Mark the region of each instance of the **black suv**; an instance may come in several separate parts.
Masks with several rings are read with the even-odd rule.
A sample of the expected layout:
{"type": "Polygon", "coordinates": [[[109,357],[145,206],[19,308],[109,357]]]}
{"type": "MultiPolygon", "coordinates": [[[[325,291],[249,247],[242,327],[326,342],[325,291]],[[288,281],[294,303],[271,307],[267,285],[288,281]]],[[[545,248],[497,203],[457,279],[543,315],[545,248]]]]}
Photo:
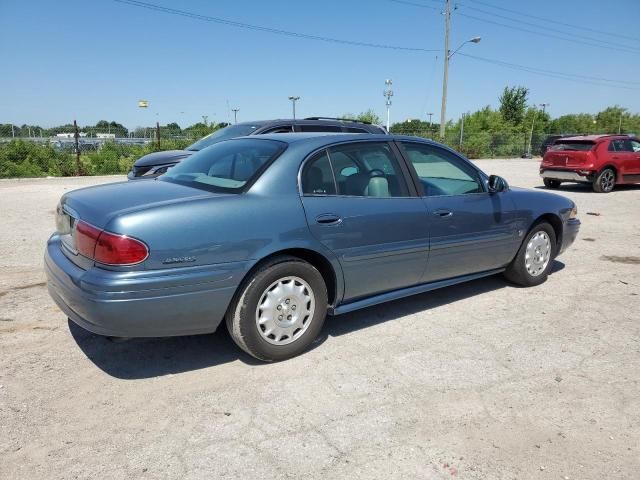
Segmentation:
{"type": "Polygon", "coordinates": [[[243,136],[273,133],[318,132],[330,132],[384,134],[388,133],[383,127],[364,122],[354,120],[319,117],[311,117],[297,120],[273,120],[238,123],[218,130],[192,144],[184,150],[172,150],[156,152],[144,156],[136,161],[128,175],[129,180],[147,179],[159,176],[188,156],[213,144],[229,139],[243,136]]]}

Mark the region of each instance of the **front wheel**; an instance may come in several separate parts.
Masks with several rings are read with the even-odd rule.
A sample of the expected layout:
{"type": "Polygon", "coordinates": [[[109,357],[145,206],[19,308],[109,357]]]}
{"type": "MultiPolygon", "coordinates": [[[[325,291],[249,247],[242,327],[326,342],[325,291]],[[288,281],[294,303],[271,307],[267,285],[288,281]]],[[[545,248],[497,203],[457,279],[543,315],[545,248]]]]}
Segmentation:
{"type": "Polygon", "coordinates": [[[504,272],[504,276],[510,281],[519,285],[526,286],[534,286],[543,283],[547,278],[552,266],[556,244],[556,235],[551,225],[545,222],[542,222],[535,225],[530,231],[521,246],[516,256],[504,272]]]}
{"type": "Polygon", "coordinates": [[[227,313],[226,322],[231,336],[238,346],[257,359],[265,361],[276,361],[288,359],[302,353],[318,335],[321,330],[326,314],[328,300],[326,286],[322,276],[317,269],[308,263],[294,257],[280,257],[268,262],[256,271],[240,288],[227,313]]]}
{"type": "Polygon", "coordinates": [[[616,182],[616,178],[615,173],[612,168],[606,168],[601,171],[593,181],[593,190],[598,193],[608,193],[612,191],[614,187],[616,182]]]}
{"type": "Polygon", "coordinates": [[[560,187],[562,181],[546,178],[543,180],[545,187],[552,189],[556,189],[560,187]]]}

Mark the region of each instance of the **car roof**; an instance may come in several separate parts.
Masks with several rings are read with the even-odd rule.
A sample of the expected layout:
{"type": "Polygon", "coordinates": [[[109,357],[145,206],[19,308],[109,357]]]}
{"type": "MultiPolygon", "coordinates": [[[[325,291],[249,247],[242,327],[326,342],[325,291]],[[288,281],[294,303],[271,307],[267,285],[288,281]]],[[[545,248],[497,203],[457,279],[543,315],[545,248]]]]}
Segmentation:
{"type": "Polygon", "coordinates": [[[281,123],[286,124],[311,125],[322,125],[351,126],[365,128],[373,128],[378,129],[383,127],[378,125],[353,119],[311,118],[304,118],[302,119],[277,119],[263,120],[239,122],[235,125],[257,126],[262,127],[273,124],[274,126],[281,123]]]}
{"type": "Polygon", "coordinates": [[[369,141],[384,141],[386,142],[394,140],[401,141],[410,141],[424,143],[441,146],[448,149],[448,147],[432,140],[420,137],[401,135],[349,133],[321,132],[304,132],[300,133],[275,133],[244,137],[239,137],[231,140],[253,139],[281,141],[290,145],[306,143],[315,147],[319,147],[339,142],[356,140],[369,141]]]}
{"type": "Polygon", "coordinates": [[[624,139],[631,138],[627,135],[619,134],[594,134],[592,135],[579,135],[567,137],[563,137],[562,140],[575,141],[585,141],[598,142],[610,138],[624,139]]]}

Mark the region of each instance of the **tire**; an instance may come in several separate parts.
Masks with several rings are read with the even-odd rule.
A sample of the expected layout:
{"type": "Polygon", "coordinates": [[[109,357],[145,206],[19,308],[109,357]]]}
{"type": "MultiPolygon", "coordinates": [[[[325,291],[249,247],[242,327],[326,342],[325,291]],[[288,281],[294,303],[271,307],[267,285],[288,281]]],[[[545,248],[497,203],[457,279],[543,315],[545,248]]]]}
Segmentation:
{"type": "Polygon", "coordinates": [[[616,179],[615,171],[611,168],[605,168],[597,175],[593,182],[593,190],[598,193],[608,193],[612,191],[615,185],[616,179]]]}
{"type": "Polygon", "coordinates": [[[533,226],[527,235],[516,255],[503,274],[509,281],[522,286],[535,286],[543,283],[547,278],[553,264],[556,248],[556,235],[551,225],[545,222],[540,222],[533,226]],[[537,258],[541,258],[541,261],[536,261],[537,258]]]}
{"type": "Polygon", "coordinates": [[[230,334],[237,345],[250,355],[260,360],[268,362],[289,359],[305,351],[321,331],[326,315],[328,300],[326,284],[320,272],[310,264],[295,257],[283,256],[272,259],[263,265],[241,284],[226,314],[226,323],[230,334]],[[270,304],[270,308],[260,308],[270,304]]]}
{"type": "Polygon", "coordinates": [[[562,182],[558,180],[550,179],[546,178],[543,180],[545,187],[546,187],[550,189],[555,189],[559,188],[562,182]]]}

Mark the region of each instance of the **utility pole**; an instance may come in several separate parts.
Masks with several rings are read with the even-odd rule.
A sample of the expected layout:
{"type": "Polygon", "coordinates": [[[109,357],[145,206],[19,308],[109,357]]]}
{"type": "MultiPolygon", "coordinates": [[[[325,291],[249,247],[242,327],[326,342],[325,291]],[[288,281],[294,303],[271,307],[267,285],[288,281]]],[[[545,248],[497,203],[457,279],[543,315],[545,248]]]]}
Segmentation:
{"type": "Polygon", "coordinates": [[[16,138],[15,137],[14,125],[12,124],[11,124],[12,138],[16,138]]]}
{"type": "Polygon", "coordinates": [[[619,123],[618,134],[622,133],[621,132],[622,118],[623,113],[621,111],[619,119],[619,123]]]}
{"type": "Polygon", "coordinates": [[[239,110],[239,108],[236,108],[232,109],[232,110],[234,114],[234,124],[237,124],[237,114],[239,110]]]}
{"type": "Polygon", "coordinates": [[[392,104],[391,98],[395,94],[391,88],[392,84],[392,79],[385,80],[385,85],[386,89],[384,90],[383,94],[386,98],[386,103],[385,101],[387,112],[387,120],[386,124],[387,132],[391,131],[390,130],[390,108],[392,104]]]}
{"type": "Polygon", "coordinates": [[[440,130],[440,137],[444,138],[445,134],[446,120],[446,106],[447,98],[448,78],[449,56],[449,36],[450,28],[451,6],[450,0],[445,0],[445,11],[444,9],[445,25],[444,50],[443,88],[441,109],[440,130]]]}
{"type": "Polygon", "coordinates": [[[429,125],[429,130],[430,130],[432,123],[432,119],[433,113],[427,113],[427,114],[429,117],[429,122],[428,127],[429,125]]]}
{"type": "Polygon", "coordinates": [[[532,140],[535,122],[538,112],[537,108],[535,109],[529,138],[529,140],[528,149],[525,158],[532,158],[531,152],[532,146],[532,140]]]}
{"type": "Polygon", "coordinates": [[[459,148],[462,149],[463,140],[464,124],[465,114],[463,113],[461,117],[461,128],[460,133],[459,148]]]}
{"type": "Polygon", "coordinates": [[[546,107],[550,105],[549,103],[541,103],[540,105],[542,108],[542,114],[544,115],[546,112],[546,107]]]}

